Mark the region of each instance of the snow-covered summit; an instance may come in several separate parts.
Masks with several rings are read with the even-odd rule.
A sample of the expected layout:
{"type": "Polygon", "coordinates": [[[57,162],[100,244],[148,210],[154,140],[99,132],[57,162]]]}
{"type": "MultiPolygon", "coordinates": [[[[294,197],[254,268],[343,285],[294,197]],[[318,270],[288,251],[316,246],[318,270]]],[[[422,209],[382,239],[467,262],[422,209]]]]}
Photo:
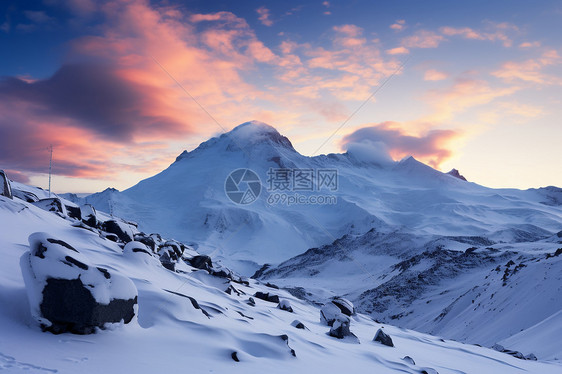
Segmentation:
{"type": "Polygon", "coordinates": [[[296,152],[288,138],[282,135],[273,127],[265,123],[256,120],[246,122],[237,126],[229,132],[226,132],[217,137],[214,137],[200,144],[197,148],[190,152],[184,151],[176,158],[176,162],[186,158],[192,157],[204,153],[218,151],[240,153],[248,155],[253,155],[261,153],[279,153],[279,150],[283,151],[296,152]],[[257,151],[253,148],[259,148],[257,151]]]}

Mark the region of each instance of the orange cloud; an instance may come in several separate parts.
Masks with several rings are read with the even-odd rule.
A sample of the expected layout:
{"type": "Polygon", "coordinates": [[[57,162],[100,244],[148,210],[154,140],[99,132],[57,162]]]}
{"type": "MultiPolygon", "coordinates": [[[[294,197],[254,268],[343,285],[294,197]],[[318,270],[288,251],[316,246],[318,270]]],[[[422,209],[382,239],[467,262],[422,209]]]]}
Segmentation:
{"type": "Polygon", "coordinates": [[[410,51],[406,48],[401,46],[402,47],[398,47],[386,50],[386,53],[390,55],[408,54],[409,52],[410,51]]]}
{"type": "Polygon", "coordinates": [[[433,69],[428,69],[424,74],[424,80],[427,81],[438,81],[443,80],[448,78],[448,76],[446,73],[438,71],[433,69]]]}
{"type": "Polygon", "coordinates": [[[543,85],[562,84],[562,79],[556,76],[549,75],[543,72],[544,68],[548,66],[562,63],[562,59],[558,54],[556,50],[547,50],[538,58],[530,59],[520,62],[510,61],[503,63],[499,69],[490,74],[507,82],[512,82],[521,81],[543,85]]]}
{"type": "Polygon", "coordinates": [[[492,87],[487,81],[467,78],[460,78],[454,81],[452,86],[442,89],[431,90],[426,93],[424,98],[433,108],[433,113],[423,119],[424,121],[436,123],[442,123],[451,119],[455,114],[463,112],[470,108],[487,104],[498,98],[508,96],[521,89],[517,86],[501,87],[492,87]]]}

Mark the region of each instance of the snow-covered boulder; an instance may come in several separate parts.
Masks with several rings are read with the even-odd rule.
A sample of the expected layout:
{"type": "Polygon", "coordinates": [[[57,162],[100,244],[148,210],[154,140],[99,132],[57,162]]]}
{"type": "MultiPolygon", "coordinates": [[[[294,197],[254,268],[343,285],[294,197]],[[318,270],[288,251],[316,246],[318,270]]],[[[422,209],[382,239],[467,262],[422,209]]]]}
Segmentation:
{"type": "Polygon", "coordinates": [[[13,197],[19,198],[21,200],[25,201],[29,203],[37,202],[40,199],[34,193],[27,191],[20,190],[15,188],[12,188],[12,193],[13,197]]]}
{"type": "Polygon", "coordinates": [[[44,210],[52,212],[64,218],[68,216],[68,214],[65,206],[60,199],[55,197],[56,198],[50,198],[42,199],[36,202],[32,203],[34,205],[44,210]]]}
{"type": "Polygon", "coordinates": [[[291,323],[291,327],[292,326],[298,329],[307,329],[305,325],[300,321],[299,320],[295,320],[291,323]]]}
{"type": "Polygon", "coordinates": [[[330,336],[335,337],[339,339],[343,339],[349,336],[356,337],[350,330],[350,318],[345,315],[340,313],[334,320],[329,333],[330,336]]]}
{"type": "Polygon", "coordinates": [[[81,208],[76,204],[67,200],[63,200],[63,203],[67,211],[68,217],[76,219],[80,221],[82,219],[81,214],[81,208]]]}
{"type": "Polygon", "coordinates": [[[56,334],[66,332],[81,334],[94,333],[96,327],[103,328],[106,323],[129,323],[136,313],[137,297],[137,289],[131,280],[101,267],[92,266],[84,255],[67,243],[52,237],[46,233],[37,232],[29,236],[30,251],[23,254],[20,259],[20,264],[27,291],[32,316],[36,319],[44,331],[49,331],[56,334]]]}
{"type": "Polygon", "coordinates": [[[394,347],[393,341],[392,341],[391,337],[387,334],[381,329],[379,329],[376,333],[373,339],[373,340],[382,344],[390,347],[394,347]]]}
{"type": "Polygon", "coordinates": [[[293,309],[289,300],[285,299],[281,299],[279,302],[278,307],[279,309],[284,310],[288,312],[293,313],[293,309]]]}
{"type": "Polygon", "coordinates": [[[255,297],[262,300],[274,303],[279,303],[279,296],[277,295],[272,294],[264,292],[259,292],[259,291],[255,293],[254,296],[255,297]]]}
{"type": "Polygon", "coordinates": [[[355,310],[354,306],[352,302],[342,297],[335,297],[331,302],[337,306],[344,315],[351,316],[355,314],[355,310]]]}
{"type": "Polygon", "coordinates": [[[145,265],[158,266],[160,263],[156,257],[152,253],[150,249],[143,243],[135,241],[133,241],[126,244],[123,250],[123,255],[128,261],[145,264],[145,265]]]}
{"type": "Polygon", "coordinates": [[[406,356],[402,358],[402,360],[412,365],[416,365],[416,364],[413,358],[407,355],[406,356]]]}
{"type": "Polygon", "coordinates": [[[205,270],[211,270],[212,266],[213,266],[212,261],[210,257],[206,255],[199,255],[192,257],[189,261],[190,265],[195,268],[205,270]]]}
{"type": "Polygon", "coordinates": [[[332,326],[334,322],[337,318],[339,315],[343,315],[340,310],[334,303],[330,302],[328,303],[327,303],[321,308],[320,313],[320,318],[321,322],[322,322],[329,326],[332,326]]]}
{"type": "Polygon", "coordinates": [[[154,238],[154,237],[148,235],[143,232],[139,232],[141,233],[136,233],[134,236],[134,241],[142,243],[146,245],[152,252],[156,252],[156,242],[154,238]]]}
{"type": "Polygon", "coordinates": [[[0,195],[11,199],[13,198],[12,193],[11,185],[9,180],[7,176],[3,170],[0,170],[0,195]]]}
{"type": "Polygon", "coordinates": [[[127,243],[133,240],[134,236],[134,232],[131,226],[123,222],[116,220],[109,220],[102,223],[102,230],[108,233],[116,234],[122,242],[127,243]]]}
{"type": "Polygon", "coordinates": [[[98,220],[95,208],[90,204],[86,204],[81,207],[82,221],[87,225],[91,227],[96,228],[99,226],[99,220],[98,220]]]}
{"type": "Polygon", "coordinates": [[[157,253],[159,256],[160,261],[163,266],[169,270],[175,271],[176,265],[181,258],[183,254],[184,247],[179,243],[173,240],[169,240],[159,247],[157,253]]]}

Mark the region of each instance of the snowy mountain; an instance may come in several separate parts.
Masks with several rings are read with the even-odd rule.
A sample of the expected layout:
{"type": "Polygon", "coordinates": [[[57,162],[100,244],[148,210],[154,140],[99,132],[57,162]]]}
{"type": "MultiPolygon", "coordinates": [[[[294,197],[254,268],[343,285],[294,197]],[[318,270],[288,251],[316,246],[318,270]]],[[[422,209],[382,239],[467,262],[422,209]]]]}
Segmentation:
{"type": "MultiPolygon", "coordinates": [[[[251,373],[258,372],[287,373],[361,371],[369,370],[386,373],[505,373],[525,371],[531,373],[560,373],[560,362],[535,360],[530,351],[511,352],[498,346],[494,349],[465,344],[377,322],[365,315],[355,312],[352,304],[340,298],[324,300],[322,309],[298,298],[274,285],[240,277],[184,244],[155,234],[149,236],[139,231],[134,224],[97,212],[86,206],[81,207],[82,220],[63,214],[56,204],[37,203],[14,197],[0,196],[0,220],[2,231],[0,238],[0,369],[8,373],[100,373],[208,372],[251,373]],[[130,317],[115,323],[114,315],[124,309],[130,317]],[[106,312],[90,315],[89,310],[106,312]]],[[[539,325],[532,327],[544,332],[537,344],[554,348],[559,336],[545,331],[539,325]]],[[[15,183],[12,187],[18,197],[23,190],[40,198],[48,198],[41,190],[15,183]]],[[[549,327],[561,320],[556,315],[544,322],[549,327]]],[[[71,201],[55,196],[53,200],[72,207],[71,201]]]]}
{"type": "Polygon", "coordinates": [[[169,168],[123,192],[107,191],[87,197],[83,200],[106,212],[111,208],[114,214],[138,222],[143,231],[156,231],[183,241],[200,243],[202,251],[223,257],[227,261],[252,259],[257,264],[282,262],[311,248],[331,243],[346,234],[362,234],[374,228],[380,231],[449,236],[487,236],[493,241],[510,240],[509,235],[548,236],[562,230],[562,215],[559,188],[522,191],[513,189],[489,189],[434,170],[410,157],[399,162],[381,165],[356,152],[305,157],[293,148],[290,141],[268,125],[255,121],[242,124],[229,132],[203,143],[191,152],[184,151],[169,168]],[[337,174],[337,188],[320,188],[316,183],[312,191],[270,188],[273,181],[268,172],[282,169],[295,170],[335,170],[337,174]],[[244,168],[252,169],[262,182],[261,194],[253,204],[240,205],[233,203],[225,193],[225,182],[232,171],[244,168]],[[335,198],[333,204],[288,204],[294,195],[309,197],[335,198]]]}

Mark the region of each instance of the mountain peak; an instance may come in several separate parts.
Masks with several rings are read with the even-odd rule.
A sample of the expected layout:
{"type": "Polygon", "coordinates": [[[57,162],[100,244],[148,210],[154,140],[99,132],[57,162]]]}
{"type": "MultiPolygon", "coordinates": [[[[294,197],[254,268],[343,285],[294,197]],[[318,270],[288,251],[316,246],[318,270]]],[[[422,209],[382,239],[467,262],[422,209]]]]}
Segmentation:
{"type": "Polygon", "coordinates": [[[281,134],[273,127],[260,121],[253,120],[237,126],[229,132],[221,135],[221,138],[226,137],[230,138],[241,147],[256,144],[264,143],[277,144],[290,149],[294,149],[289,139],[281,134]]]}
{"type": "Polygon", "coordinates": [[[460,173],[457,169],[453,168],[452,170],[447,173],[445,173],[461,180],[466,181],[468,180],[462,175],[460,173]]]}
{"type": "Polygon", "coordinates": [[[225,148],[228,151],[234,151],[245,150],[260,145],[266,145],[275,148],[280,147],[291,151],[296,152],[288,138],[282,135],[273,127],[260,121],[253,120],[241,124],[237,126],[230,131],[224,133],[217,137],[212,138],[202,143],[194,150],[190,152],[184,150],[176,159],[177,162],[183,159],[191,157],[194,152],[196,153],[208,149],[219,147],[225,148]]]}

